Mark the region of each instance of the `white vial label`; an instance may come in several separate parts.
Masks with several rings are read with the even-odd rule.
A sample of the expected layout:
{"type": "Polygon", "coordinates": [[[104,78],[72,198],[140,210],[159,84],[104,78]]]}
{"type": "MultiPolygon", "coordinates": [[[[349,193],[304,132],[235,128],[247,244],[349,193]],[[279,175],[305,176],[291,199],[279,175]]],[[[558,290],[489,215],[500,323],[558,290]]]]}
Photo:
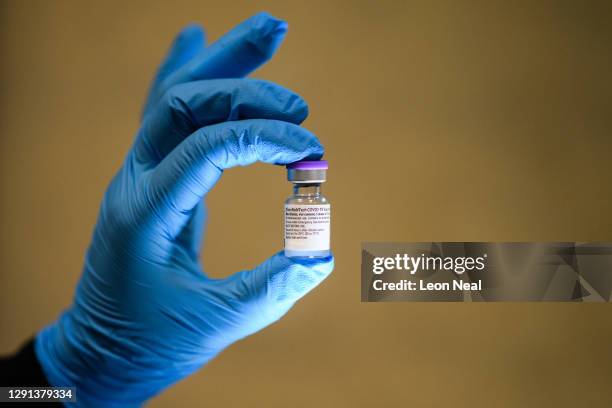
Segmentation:
{"type": "Polygon", "coordinates": [[[293,251],[309,251],[330,250],[330,204],[316,205],[290,204],[285,204],[285,249],[293,251]]]}

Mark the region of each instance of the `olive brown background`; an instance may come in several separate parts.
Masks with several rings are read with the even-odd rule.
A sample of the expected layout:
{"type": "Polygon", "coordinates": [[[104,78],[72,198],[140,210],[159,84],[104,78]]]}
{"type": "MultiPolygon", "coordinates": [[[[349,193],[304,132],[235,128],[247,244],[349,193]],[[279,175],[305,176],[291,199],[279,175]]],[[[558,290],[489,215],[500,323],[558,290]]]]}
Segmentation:
{"type": "MultiPolygon", "coordinates": [[[[212,40],[251,14],[263,9],[289,21],[289,35],[273,61],[254,74],[294,89],[309,101],[311,114],[305,125],[322,139],[331,165],[325,191],[332,203],[333,244],[337,265],[333,275],[275,325],[229,348],[196,375],[176,385],[151,402],[151,407],[240,406],[292,407],[439,406],[508,407],[612,406],[612,310],[609,304],[502,303],[498,304],[360,304],[360,241],[579,241],[612,239],[612,2],[548,2],[436,1],[432,2],[298,1],[248,2],[234,1],[152,1],[132,2],[0,1],[0,353],[11,351],[69,305],[105,187],[120,165],[135,133],[148,82],[174,34],[186,23],[202,22],[212,40]]],[[[290,190],[283,168],[261,164],[227,171],[209,197],[210,217],[205,249],[205,269],[215,277],[256,265],[282,247],[282,203],[290,190]]]]}

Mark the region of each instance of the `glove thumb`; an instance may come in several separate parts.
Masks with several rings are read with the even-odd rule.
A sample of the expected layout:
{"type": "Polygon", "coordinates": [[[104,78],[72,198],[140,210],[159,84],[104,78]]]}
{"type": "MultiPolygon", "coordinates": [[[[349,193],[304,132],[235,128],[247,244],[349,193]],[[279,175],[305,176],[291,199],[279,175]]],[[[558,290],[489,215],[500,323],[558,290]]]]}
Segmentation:
{"type": "Polygon", "coordinates": [[[287,258],[282,251],[273,256],[251,271],[243,272],[243,281],[250,292],[260,303],[261,307],[274,309],[284,306],[291,306],[322,282],[332,271],[334,266],[334,258],[331,256],[323,258],[307,258],[303,259],[287,258]]]}
{"type": "Polygon", "coordinates": [[[239,272],[224,280],[223,289],[224,293],[231,293],[232,302],[238,311],[234,317],[225,316],[224,321],[233,321],[232,329],[224,331],[227,336],[224,340],[229,343],[254,333],[273,323],[283,316],[295,303],[319,284],[332,272],[334,265],[334,260],[332,256],[324,258],[302,259],[287,258],[281,251],[252,270],[239,272]]]}

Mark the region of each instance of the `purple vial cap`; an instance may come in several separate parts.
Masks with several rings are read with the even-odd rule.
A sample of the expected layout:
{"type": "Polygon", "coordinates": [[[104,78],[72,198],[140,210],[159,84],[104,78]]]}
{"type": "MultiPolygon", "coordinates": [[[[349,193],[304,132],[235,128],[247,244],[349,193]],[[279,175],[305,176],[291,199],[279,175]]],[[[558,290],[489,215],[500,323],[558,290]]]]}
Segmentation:
{"type": "Polygon", "coordinates": [[[328,169],[328,162],[325,160],[316,160],[312,161],[304,160],[296,162],[286,165],[287,169],[298,170],[324,170],[328,169]]]}

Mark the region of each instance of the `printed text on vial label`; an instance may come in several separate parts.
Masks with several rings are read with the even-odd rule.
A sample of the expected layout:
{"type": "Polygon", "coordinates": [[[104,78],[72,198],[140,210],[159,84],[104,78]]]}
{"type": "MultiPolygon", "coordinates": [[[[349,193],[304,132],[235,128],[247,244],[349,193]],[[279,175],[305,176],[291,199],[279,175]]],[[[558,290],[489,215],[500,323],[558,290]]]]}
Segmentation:
{"type": "Polygon", "coordinates": [[[285,206],[285,249],[294,250],[325,250],[329,249],[330,243],[330,204],[318,205],[307,205],[289,204],[285,206]]]}

